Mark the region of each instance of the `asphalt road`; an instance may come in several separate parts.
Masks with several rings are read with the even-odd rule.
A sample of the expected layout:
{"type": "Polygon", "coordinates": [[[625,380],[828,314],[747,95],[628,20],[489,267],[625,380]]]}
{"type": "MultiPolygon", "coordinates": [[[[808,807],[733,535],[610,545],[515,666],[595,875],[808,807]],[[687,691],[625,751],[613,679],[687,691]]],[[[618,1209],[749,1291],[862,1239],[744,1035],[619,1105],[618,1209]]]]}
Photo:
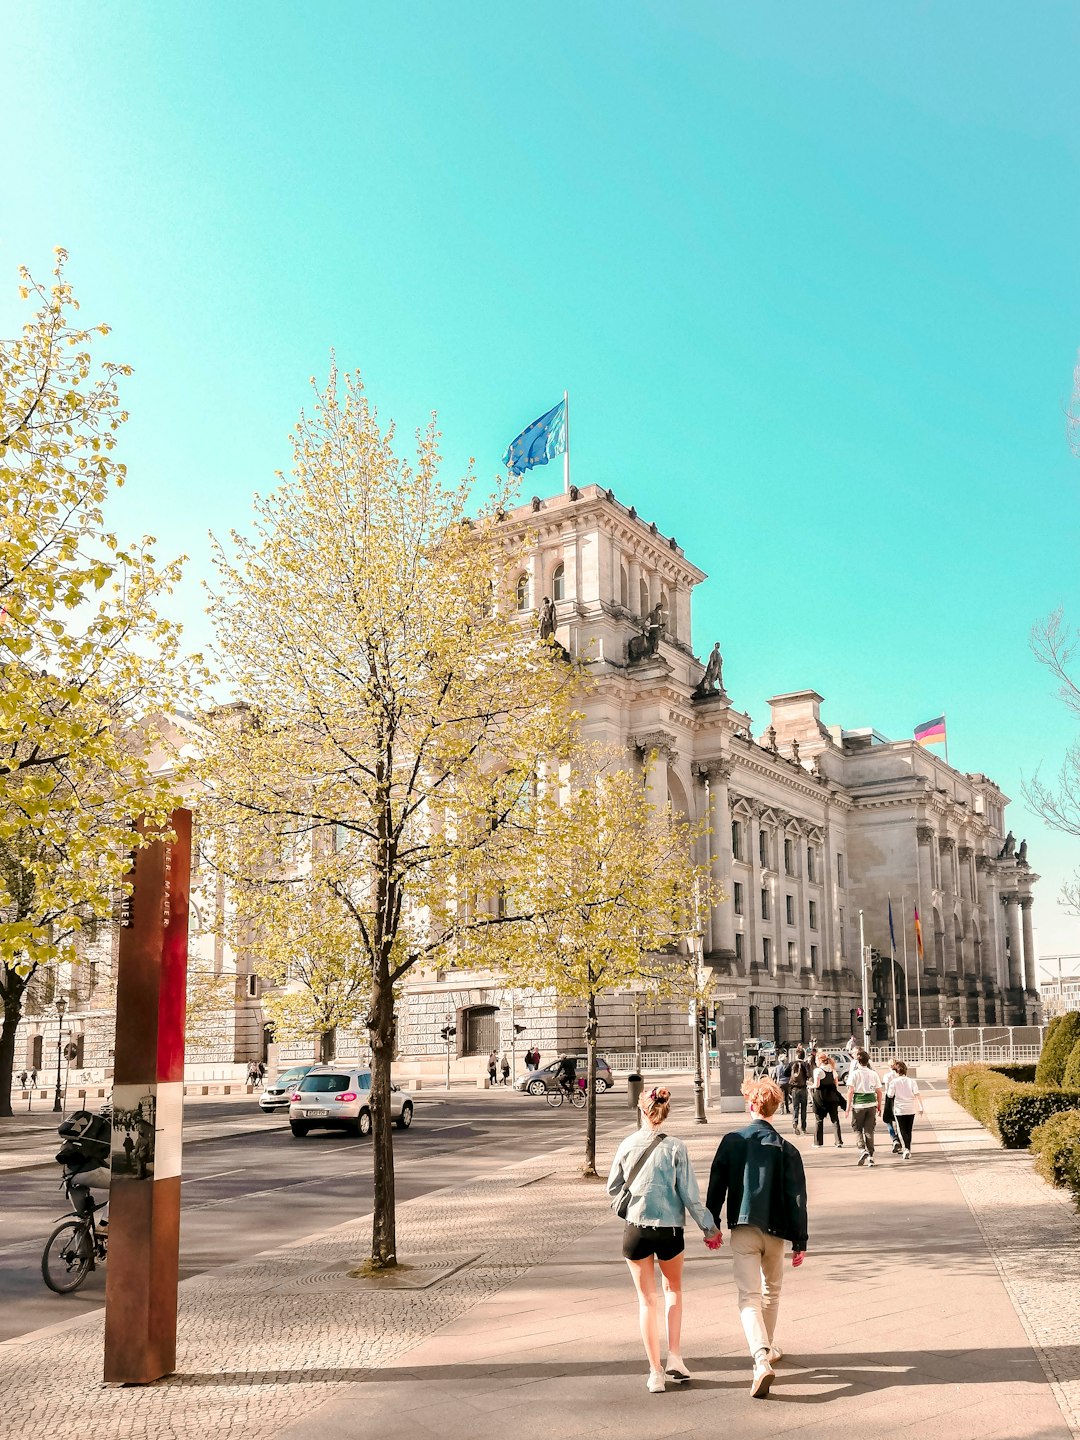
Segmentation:
{"type": "MultiPolygon", "coordinates": [[[[369,1141],[316,1130],[302,1140],[292,1138],[285,1115],[257,1116],[258,1130],[190,1143],[185,1150],[181,1231],[181,1279],[332,1227],[369,1211],[372,1191],[369,1141]]],[[[460,1184],[511,1163],[572,1143],[584,1134],[584,1112],[550,1108],[541,1099],[499,1090],[488,1092],[416,1095],[415,1121],[409,1132],[394,1132],[397,1197],[401,1202],[448,1185],[460,1184]]],[[[40,1258],[46,1237],[68,1207],[58,1187],[59,1166],[0,1175],[0,1341],[70,1318],[104,1304],[105,1270],[96,1271],[74,1296],[55,1296],[41,1281],[40,1258]]],[[[599,1149],[603,1157],[632,1125],[624,1089],[598,1097],[599,1149]]],[[[256,1102],[246,1096],[239,1100],[200,1103],[188,1112],[198,1122],[257,1112],[256,1102]]]]}

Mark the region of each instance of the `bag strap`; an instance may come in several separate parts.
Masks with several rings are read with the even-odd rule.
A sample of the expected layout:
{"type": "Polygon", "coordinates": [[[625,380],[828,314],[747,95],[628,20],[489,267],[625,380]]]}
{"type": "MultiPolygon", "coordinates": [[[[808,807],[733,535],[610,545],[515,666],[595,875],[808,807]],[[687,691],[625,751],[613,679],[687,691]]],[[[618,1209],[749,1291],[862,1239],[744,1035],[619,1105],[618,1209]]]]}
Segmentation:
{"type": "Polygon", "coordinates": [[[662,1132],[658,1132],[638,1158],[624,1179],[624,1189],[628,1189],[640,1171],[645,1162],[650,1155],[667,1136],[662,1132]]]}

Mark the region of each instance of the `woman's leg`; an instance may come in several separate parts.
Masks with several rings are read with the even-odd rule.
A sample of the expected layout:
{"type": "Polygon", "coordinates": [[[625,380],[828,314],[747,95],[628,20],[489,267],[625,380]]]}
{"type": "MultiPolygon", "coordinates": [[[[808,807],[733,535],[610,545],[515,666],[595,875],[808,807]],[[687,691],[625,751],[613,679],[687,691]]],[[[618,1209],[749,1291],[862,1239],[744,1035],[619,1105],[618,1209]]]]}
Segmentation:
{"type": "Polygon", "coordinates": [[[825,1112],[815,1094],[814,1101],[815,1131],[815,1146],[823,1146],[823,1140],[825,1112]]]}
{"type": "Polygon", "coordinates": [[[840,1110],[838,1101],[833,1101],[830,1111],[830,1117],[835,1128],[836,1142],[838,1146],[842,1147],[844,1143],[842,1133],[842,1129],[840,1117],[840,1110]]]}
{"type": "Polygon", "coordinates": [[[669,1261],[658,1260],[662,1277],[666,1314],[666,1330],[669,1367],[674,1360],[682,1367],[681,1342],[682,1304],[682,1277],[684,1254],[681,1253],[669,1261]]]}
{"type": "Polygon", "coordinates": [[[897,1124],[899,1128],[902,1143],[905,1150],[910,1151],[911,1147],[913,1127],[915,1116],[913,1115],[900,1115],[896,1117],[897,1124]]]}
{"type": "Polygon", "coordinates": [[[626,1259],[631,1272],[638,1298],[640,1332],[651,1372],[658,1374],[663,1374],[660,1353],[654,1261],[652,1256],[639,1261],[626,1259]]]}

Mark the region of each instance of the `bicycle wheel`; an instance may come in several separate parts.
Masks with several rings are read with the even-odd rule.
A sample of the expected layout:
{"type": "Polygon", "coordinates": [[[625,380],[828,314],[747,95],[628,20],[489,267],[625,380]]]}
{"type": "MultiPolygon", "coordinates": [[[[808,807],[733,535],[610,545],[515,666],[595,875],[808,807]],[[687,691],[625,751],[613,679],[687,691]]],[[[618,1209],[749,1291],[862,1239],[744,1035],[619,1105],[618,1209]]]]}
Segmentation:
{"type": "Polygon", "coordinates": [[[576,1108],[581,1109],[585,1107],[587,1102],[587,1097],[584,1089],[576,1088],[570,1095],[571,1104],[576,1108]]]}
{"type": "Polygon", "coordinates": [[[93,1265],[93,1248],[88,1225],[83,1220],[73,1219],[62,1222],[51,1234],[44,1249],[41,1262],[42,1275],[47,1287],[59,1294],[71,1293],[81,1286],[93,1265]]]}
{"type": "Polygon", "coordinates": [[[560,1088],[546,1090],[546,1100],[549,1107],[558,1108],[563,1104],[564,1095],[560,1088]]]}

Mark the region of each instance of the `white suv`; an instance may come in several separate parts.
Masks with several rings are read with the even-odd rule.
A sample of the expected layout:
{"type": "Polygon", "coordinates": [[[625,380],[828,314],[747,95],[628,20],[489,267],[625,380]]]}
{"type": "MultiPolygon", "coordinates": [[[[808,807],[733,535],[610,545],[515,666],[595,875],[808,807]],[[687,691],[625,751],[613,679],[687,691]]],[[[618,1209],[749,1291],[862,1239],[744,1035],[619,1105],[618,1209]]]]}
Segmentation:
{"type": "MultiPolygon", "coordinates": [[[[294,1137],[303,1138],[313,1128],[342,1129],[354,1135],[365,1136],[371,1133],[370,1091],[372,1079],[370,1070],[328,1065],[313,1068],[301,1079],[292,1094],[289,1109],[290,1128],[294,1137]]],[[[396,1125],[401,1129],[407,1129],[412,1125],[414,1102],[395,1085],[391,1085],[391,1100],[396,1125]]]]}

